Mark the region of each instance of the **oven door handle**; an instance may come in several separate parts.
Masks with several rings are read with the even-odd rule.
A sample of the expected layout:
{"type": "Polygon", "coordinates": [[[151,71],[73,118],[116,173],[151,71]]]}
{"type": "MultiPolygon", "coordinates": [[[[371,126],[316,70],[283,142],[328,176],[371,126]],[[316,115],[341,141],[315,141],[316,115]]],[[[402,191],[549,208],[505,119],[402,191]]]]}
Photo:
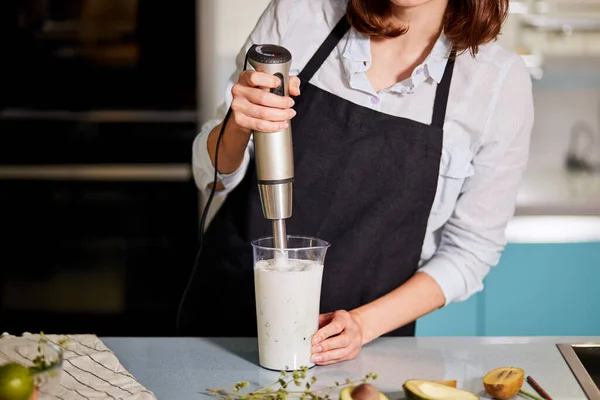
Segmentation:
{"type": "Polygon", "coordinates": [[[8,165],[0,166],[0,180],[41,180],[100,181],[189,181],[192,177],[191,167],[186,164],[180,164],[144,165],[136,164],[134,165],[8,165]]]}

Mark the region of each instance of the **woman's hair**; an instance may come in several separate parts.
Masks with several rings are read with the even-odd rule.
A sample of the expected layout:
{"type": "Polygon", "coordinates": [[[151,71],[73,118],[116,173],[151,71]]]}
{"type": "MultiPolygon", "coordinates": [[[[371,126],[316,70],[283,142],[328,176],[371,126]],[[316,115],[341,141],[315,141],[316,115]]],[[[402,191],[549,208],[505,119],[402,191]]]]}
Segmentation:
{"type": "MultiPolygon", "coordinates": [[[[496,39],[508,14],[509,0],[449,0],[445,13],[442,27],[445,35],[454,45],[458,54],[469,49],[474,56],[478,51],[478,46],[487,43],[496,39]]],[[[410,28],[405,26],[398,26],[391,21],[391,0],[349,0],[347,11],[347,16],[352,26],[358,31],[366,35],[391,38],[404,34],[410,28]]]]}

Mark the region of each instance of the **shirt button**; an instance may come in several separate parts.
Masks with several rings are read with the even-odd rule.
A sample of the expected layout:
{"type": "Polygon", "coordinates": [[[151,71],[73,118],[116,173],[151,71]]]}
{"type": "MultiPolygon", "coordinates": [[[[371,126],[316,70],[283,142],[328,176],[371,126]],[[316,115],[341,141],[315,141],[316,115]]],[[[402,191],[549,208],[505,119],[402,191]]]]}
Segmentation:
{"type": "Polygon", "coordinates": [[[371,99],[371,103],[375,105],[379,103],[380,99],[377,97],[372,97],[371,99]]]}

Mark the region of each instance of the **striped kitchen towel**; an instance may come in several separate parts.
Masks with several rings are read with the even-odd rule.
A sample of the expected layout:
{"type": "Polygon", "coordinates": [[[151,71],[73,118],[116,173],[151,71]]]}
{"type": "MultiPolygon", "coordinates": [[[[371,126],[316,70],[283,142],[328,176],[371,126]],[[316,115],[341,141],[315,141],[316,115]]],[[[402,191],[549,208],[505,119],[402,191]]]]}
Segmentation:
{"type": "MultiPolygon", "coordinates": [[[[139,382],[121,364],[113,352],[95,335],[44,335],[49,342],[57,345],[66,339],[66,343],[62,346],[64,350],[64,358],[62,372],[53,378],[48,378],[47,384],[41,384],[39,400],[91,400],[101,399],[124,400],[157,400],[156,396],[139,382]]],[[[40,338],[39,334],[25,333],[21,336],[15,336],[4,333],[0,337],[0,365],[10,361],[16,361],[28,366],[32,365],[31,361],[38,354],[36,344],[40,338]]]]}

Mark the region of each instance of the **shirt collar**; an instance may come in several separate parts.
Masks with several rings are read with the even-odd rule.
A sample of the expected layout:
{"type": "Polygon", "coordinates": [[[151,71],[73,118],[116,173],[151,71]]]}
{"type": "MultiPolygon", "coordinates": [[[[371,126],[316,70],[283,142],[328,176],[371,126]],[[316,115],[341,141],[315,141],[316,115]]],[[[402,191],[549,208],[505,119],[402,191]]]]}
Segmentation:
{"type": "MultiPolygon", "coordinates": [[[[347,36],[346,42],[342,52],[343,64],[350,83],[353,88],[372,92],[372,89],[368,89],[369,84],[364,74],[370,66],[371,60],[371,56],[370,41],[368,36],[361,33],[352,28],[347,36]]],[[[409,78],[399,83],[388,89],[389,92],[410,93],[423,82],[429,78],[431,78],[439,84],[443,76],[447,61],[452,49],[452,42],[442,33],[434,45],[432,50],[423,63],[416,67],[409,78]]]]}

